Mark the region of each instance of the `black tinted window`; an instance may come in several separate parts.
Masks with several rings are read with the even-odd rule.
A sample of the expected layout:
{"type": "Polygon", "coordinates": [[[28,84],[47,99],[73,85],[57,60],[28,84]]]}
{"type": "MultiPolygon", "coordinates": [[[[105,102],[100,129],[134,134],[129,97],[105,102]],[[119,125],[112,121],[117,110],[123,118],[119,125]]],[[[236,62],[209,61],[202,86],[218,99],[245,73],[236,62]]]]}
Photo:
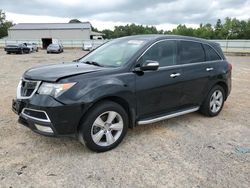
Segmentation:
{"type": "Polygon", "coordinates": [[[202,44],[201,44],[197,42],[185,41],[181,41],[180,44],[180,51],[179,49],[180,60],[181,64],[194,63],[198,62],[202,62],[205,61],[205,53],[203,49],[202,44]]]}
{"type": "Polygon", "coordinates": [[[215,50],[208,45],[203,45],[206,53],[206,61],[210,61],[221,60],[220,56],[215,52],[215,50]]]}
{"type": "Polygon", "coordinates": [[[161,67],[175,65],[176,63],[176,41],[164,41],[157,43],[154,45],[143,55],[141,60],[144,62],[147,60],[151,60],[159,62],[160,66],[161,67]]]}

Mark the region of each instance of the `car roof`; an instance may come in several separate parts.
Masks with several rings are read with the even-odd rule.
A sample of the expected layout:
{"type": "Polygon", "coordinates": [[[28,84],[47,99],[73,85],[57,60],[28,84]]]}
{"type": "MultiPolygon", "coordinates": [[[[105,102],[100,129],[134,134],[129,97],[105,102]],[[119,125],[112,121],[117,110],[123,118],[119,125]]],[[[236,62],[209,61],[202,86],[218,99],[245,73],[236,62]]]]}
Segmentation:
{"type": "Polygon", "coordinates": [[[155,34],[147,34],[143,35],[137,35],[122,37],[122,39],[127,39],[140,40],[138,39],[150,41],[165,39],[176,39],[191,40],[199,42],[203,42],[207,43],[211,41],[207,41],[209,40],[199,38],[186,36],[176,35],[171,35],[155,34]]]}

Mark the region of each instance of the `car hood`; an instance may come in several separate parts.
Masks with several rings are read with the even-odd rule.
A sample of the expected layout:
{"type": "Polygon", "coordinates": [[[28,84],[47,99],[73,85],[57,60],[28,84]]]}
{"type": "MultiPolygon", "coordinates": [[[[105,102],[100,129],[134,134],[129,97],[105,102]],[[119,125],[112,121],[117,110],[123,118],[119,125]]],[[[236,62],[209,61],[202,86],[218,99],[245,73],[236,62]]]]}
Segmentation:
{"type": "Polygon", "coordinates": [[[23,76],[26,79],[36,80],[45,81],[54,82],[62,78],[75,75],[81,74],[85,74],[93,72],[100,71],[105,69],[107,68],[81,63],[69,62],[71,63],[63,63],[59,64],[45,65],[37,67],[32,68],[26,71],[23,76]]]}

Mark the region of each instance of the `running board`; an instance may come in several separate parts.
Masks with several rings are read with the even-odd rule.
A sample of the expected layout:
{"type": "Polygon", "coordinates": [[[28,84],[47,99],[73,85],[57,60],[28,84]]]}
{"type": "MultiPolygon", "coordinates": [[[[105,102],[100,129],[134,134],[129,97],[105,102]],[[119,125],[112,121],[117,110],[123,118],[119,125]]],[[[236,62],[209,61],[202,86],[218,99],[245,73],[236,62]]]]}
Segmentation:
{"type": "Polygon", "coordinates": [[[170,114],[163,116],[147,120],[144,120],[138,121],[138,125],[150,124],[153,123],[164,120],[168,119],[182,115],[197,111],[198,109],[199,111],[199,107],[194,107],[196,108],[193,108],[186,110],[178,112],[171,114],[170,114]]]}

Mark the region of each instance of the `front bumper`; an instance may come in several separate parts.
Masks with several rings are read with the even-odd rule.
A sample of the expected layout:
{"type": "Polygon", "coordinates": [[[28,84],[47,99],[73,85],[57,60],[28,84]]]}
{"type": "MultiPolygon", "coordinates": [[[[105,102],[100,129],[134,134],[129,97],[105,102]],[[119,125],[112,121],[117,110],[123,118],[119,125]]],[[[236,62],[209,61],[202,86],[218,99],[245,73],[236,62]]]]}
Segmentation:
{"type": "Polygon", "coordinates": [[[14,98],[12,104],[12,109],[15,113],[19,115],[18,122],[24,125],[29,128],[33,131],[40,134],[47,136],[76,136],[79,123],[84,112],[84,108],[83,105],[65,105],[57,101],[53,97],[47,96],[43,96],[35,95],[30,99],[25,99],[19,100],[14,98]]]}
{"type": "Polygon", "coordinates": [[[48,49],[47,52],[52,53],[57,53],[61,51],[58,49],[48,49]]]}
{"type": "Polygon", "coordinates": [[[21,51],[21,49],[17,48],[9,48],[5,49],[6,52],[13,53],[20,53],[21,51]]]}

